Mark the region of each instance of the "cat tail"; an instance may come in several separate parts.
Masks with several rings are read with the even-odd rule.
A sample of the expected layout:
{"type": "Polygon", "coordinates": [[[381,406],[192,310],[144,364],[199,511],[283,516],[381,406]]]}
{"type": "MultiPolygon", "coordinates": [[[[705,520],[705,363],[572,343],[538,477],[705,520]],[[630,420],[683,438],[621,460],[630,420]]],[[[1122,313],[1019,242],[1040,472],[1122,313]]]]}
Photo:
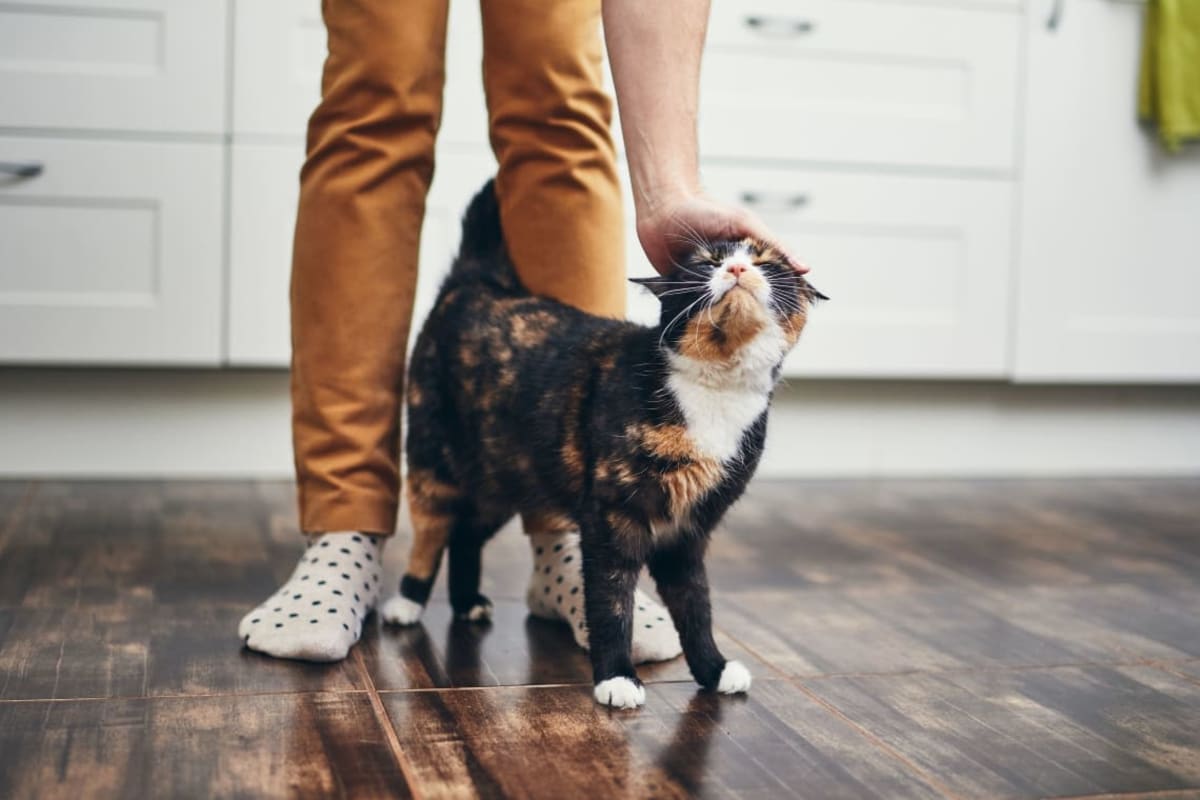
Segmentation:
{"type": "Polygon", "coordinates": [[[457,284],[482,282],[508,293],[526,293],[513,267],[506,248],[500,217],[498,200],[496,196],[494,179],[490,179],[472,200],[463,216],[460,250],[449,277],[449,283],[457,284]]]}

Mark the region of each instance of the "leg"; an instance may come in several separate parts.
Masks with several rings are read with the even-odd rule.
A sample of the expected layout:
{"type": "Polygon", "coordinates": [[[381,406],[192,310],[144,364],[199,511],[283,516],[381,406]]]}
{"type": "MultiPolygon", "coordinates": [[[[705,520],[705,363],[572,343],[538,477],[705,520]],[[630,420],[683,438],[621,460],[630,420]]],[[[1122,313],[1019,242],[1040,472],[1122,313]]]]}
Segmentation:
{"type": "Polygon", "coordinates": [[[726,693],[744,692],[750,688],[750,674],[739,661],[726,661],[713,639],[709,590],[703,558],[707,539],[689,536],[680,540],[673,546],[653,553],[649,562],[650,571],[667,606],[681,638],[684,654],[694,678],[702,687],[726,693]]]}
{"type": "MultiPolygon", "coordinates": [[[[589,649],[588,630],[585,624],[582,561],[580,535],[572,523],[563,531],[533,533],[529,527],[530,517],[526,515],[525,522],[534,554],[534,567],[525,598],[531,614],[545,619],[560,620],[568,624],[578,645],[585,650],[589,649]]],[[[632,658],[635,664],[669,660],[681,654],[680,640],[665,608],[637,589],[634,593],[632,619],[632,658]]]]}
{"type": "Polygon", "coordinates": [[[434,141],[440,118],[447,0],[412,3],[376,2],[372,0],[323,0],[329,51],[322,83],[322,101],[309,122],[307,161],[302,169],[291,287],[293,346],[292,380],[293,430],[302,530],[358,530],[389,536],[394,530],[399,490],[399,425],[405,352],[416,282],[419,244],[425,197],[433,172],[434,141]]]}
{"type": "Polygon", "coordinates": [[[645,693],[634,667],[631,655],[633,598],[641,565],[619,552],[613,543],[613,532],[600,521],[585,523],[582,533],[586,618],[590,644],[590,657],[593,668],[594,696],[602,704],[625,708],[633,708],[644,704],[645,693]]]}
{"type": "Polygon", "coordinates": [[[492,606],[490,600],[479,592],[481,575],[483,546],[492,531],[485,533],[479,529],[459,531],[451,540],[449,582],[451,606],[456,618],[482,622],[491,618],[492,606]]]}
{"type": "Polygon", "coordinates": [[[484,36],[484,80],[488,104],[492,146],[500,165],[496,183],[507,246],[520,277],[531,290],[598,314],[623,317],[626,293],[621,198],[610,126],[613,107],[603,88],[602,44],[600,38],[600,0],[558,0],[552,4],[533,0],[481,0],[484,36]]]}
{"type": "Polygon", "coordinates": [[[387,600],[381,610],[384,621],[404,625],[416,623],[419,619],[429,596],[440,565],[442,554],[450,539],[457,515],[461,514],[461,491],[448,482],[437,478],[434,470],[412,465],[411,459],[406,483],[410,517],[413,530],[413,540],[406,572],[401,581],[399,594],[387,600]]]}
{"type": "Polygon", "coordinates": [[[447,0],[412,4],[382,3],[365,0],[323,0],[329,52],[322,83],[322,100],[309,123],[307,160],[303,168],[295,238],[291,296],[293,341],[292,388],[294,441],[301,529],[320,534],[282,591],[244,618],[238,632],[249,647],[274,656],[328,661],[344,658],[379,595],[375,580],[360,581],[353,564],[378,563],[381,537],[393,533],[398,495],[398,420],[403,361],[416,280],[416,267],[425,193],[432,175],[434,138],[440,115],[447,0]],[[330,593],[313,597],[298,585],[302,582],[330,593]],[[340,558],[324,559],[331,547],[340,558]],[[290,608],[285,599],[309,606],[290,608]],[[323,607],[323,616],[307,613],[323,607]]]}

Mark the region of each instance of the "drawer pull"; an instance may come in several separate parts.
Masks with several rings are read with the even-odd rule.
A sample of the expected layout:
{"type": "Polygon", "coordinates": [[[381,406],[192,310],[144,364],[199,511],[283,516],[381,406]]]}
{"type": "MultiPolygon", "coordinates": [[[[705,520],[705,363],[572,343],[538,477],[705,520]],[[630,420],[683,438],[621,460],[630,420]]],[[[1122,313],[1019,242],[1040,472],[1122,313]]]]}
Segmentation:
{"type": "Polygon", "coordinates": [[[750,29],[768,36],[783,37],[792,37],[804,35],[812,32],[815,28],[815,23],[809,20],[795,18],[751,15],[744,18],[745,25],[750,29]]]}
{"type": "Polygon", "coordinates": [[[9,176],[22,179],[32,178],[38,176],[43,172],[44,168],[43,164],[36,162],[0,162],[0,175],[9,176]]]}
{"type": "Polygon", "coordinates": [[[743,204],[752,207],[761,212],[772,213],[781,213],[798,211],[809,203],[809,197],[805,194],[773,194],[750,191],[746,191],[741,194],[741,200],[743,204]]]}
{"type": "Polygon", "coordinates": [[[1064,8],[1064,0],[1053,0],[1050,12],[1045,24],[1046,29],[1052,32],[1057,31],[1061,24],[1064,8]]]}

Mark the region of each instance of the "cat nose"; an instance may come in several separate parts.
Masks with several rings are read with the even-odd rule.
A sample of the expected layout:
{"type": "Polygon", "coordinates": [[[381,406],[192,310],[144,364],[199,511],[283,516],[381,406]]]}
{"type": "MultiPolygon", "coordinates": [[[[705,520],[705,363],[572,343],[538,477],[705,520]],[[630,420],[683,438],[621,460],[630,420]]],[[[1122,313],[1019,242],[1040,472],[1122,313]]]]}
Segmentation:
{"type": "Polygon", "coordinates": [[[726,268],[729,274],[736,278],[738,277],[747,271],[747,265],[740,263],[735,263],[727,266],[726,268]]]}

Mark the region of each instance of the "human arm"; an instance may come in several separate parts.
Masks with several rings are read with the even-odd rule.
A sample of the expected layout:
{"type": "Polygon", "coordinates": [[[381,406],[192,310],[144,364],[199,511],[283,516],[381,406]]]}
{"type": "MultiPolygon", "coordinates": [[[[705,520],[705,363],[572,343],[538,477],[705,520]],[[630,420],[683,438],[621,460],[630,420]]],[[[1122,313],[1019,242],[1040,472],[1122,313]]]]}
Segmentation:
{"type": "MultiPolygon", "coordinates": [[[[778,244],[764,223],[744,209],[717,202],[704,193],[699,182],[697,127],[700,65],[709,12],[709,0],[603,0],[603,14],[606,39],[616,89],[633,192],[639,239],[652,265],[662,274],[671,271],[674,255],[689,248],[688,240],[754,237],[778,244]]],[[[793,259],[791,264],[801,273],[808,270],[793,259]]]]}

